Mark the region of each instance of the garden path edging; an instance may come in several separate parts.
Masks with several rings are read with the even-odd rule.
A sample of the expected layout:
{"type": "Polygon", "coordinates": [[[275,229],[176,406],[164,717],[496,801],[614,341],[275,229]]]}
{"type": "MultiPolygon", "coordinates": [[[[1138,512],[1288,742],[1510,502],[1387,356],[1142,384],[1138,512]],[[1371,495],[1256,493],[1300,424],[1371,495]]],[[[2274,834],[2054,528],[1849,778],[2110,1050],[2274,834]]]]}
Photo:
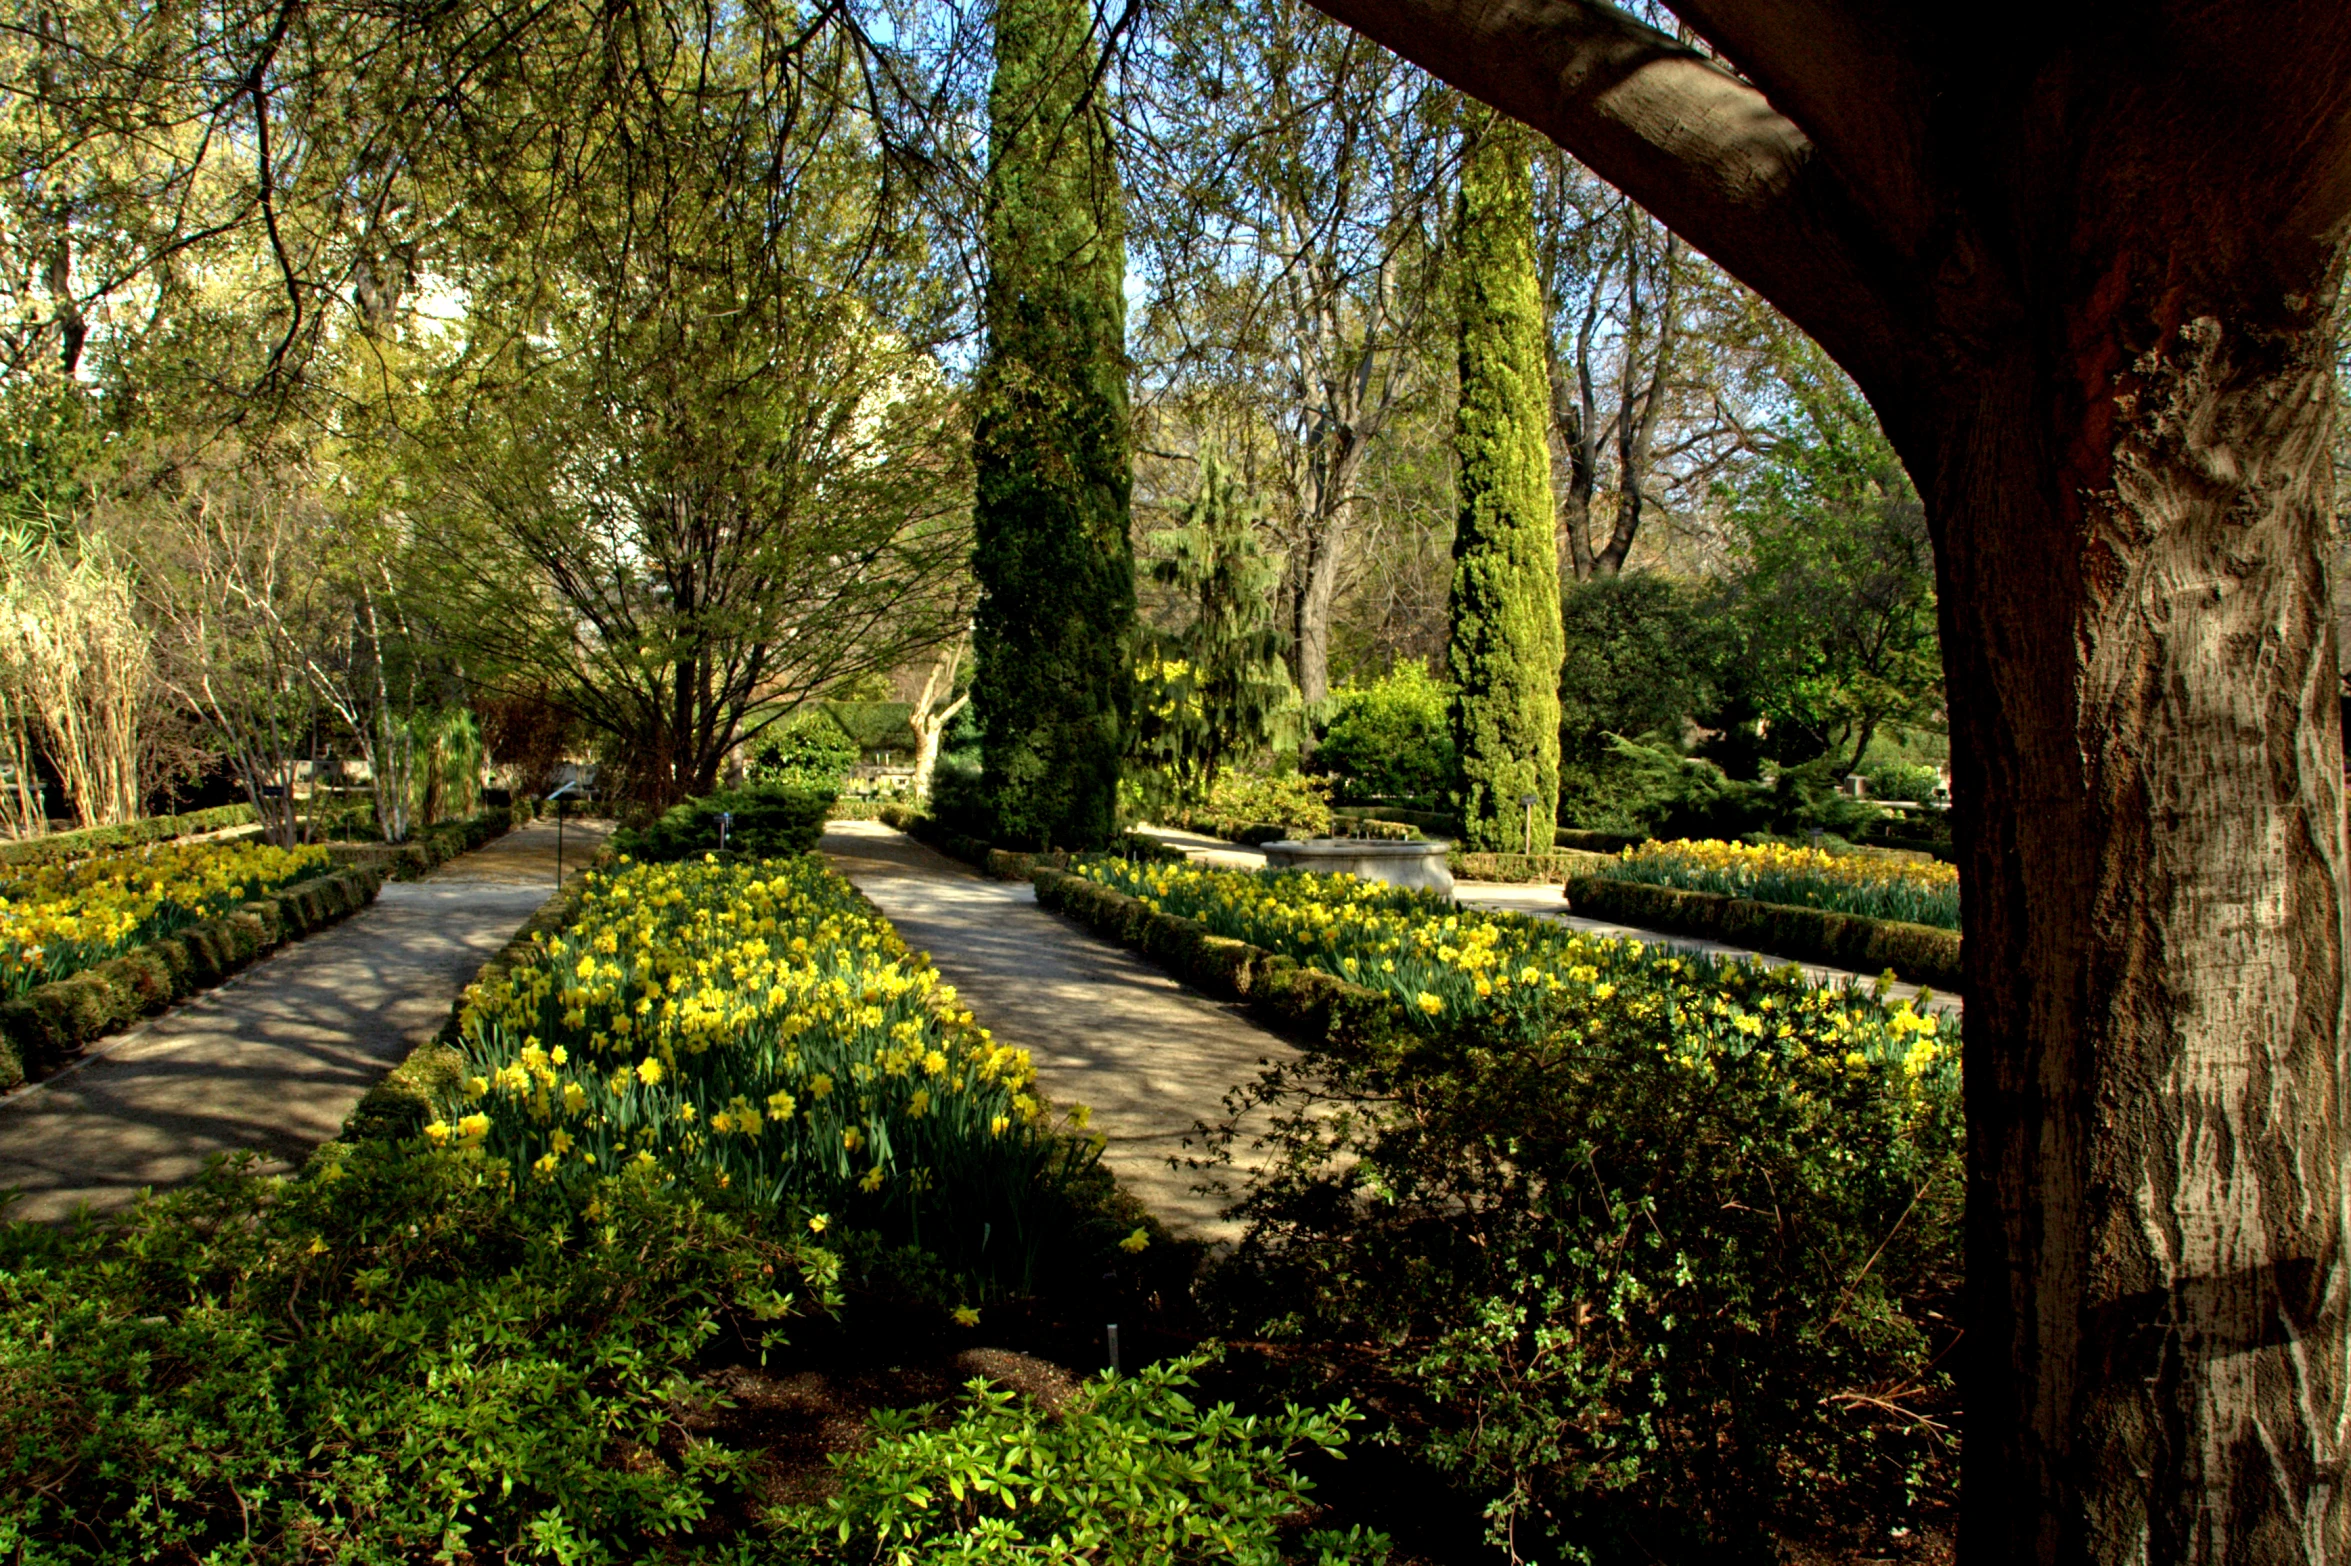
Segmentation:
{"type": "Polygon", "coordinates": [[[381,876],[363,868],[343,868],[286,885],[221,917],[196,922],[0,1004],[0,1090],[19,1087],[31,1075],[67,1068],[94,1043],[190,997],[218,986],[253,962],[367,908],[381,891],[381,876]]]}

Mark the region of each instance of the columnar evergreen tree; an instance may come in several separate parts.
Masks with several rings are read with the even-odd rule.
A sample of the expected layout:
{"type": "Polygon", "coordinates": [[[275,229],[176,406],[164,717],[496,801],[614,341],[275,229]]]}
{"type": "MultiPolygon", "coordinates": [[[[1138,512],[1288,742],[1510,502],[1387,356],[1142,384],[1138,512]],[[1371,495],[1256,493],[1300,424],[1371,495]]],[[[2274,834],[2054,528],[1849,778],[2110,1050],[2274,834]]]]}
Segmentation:
{"type": "Polygon", "coordinates": [[[1555,823],[1559,759],[1559,671],[1563,654],[1547,433],[1549,409],[1544,307],[1534,262],[1529,136],[1517,123],[1496,116],[1477,129],[1464,166],[1457,228],[1460,390],[1455,435],[1459,504],[1450,606],[1449,671],[1457,689],[1452,715],[1461,768],[1461,812],[1466,846],[1486,851],[1518,848],[1525,830],[1524,796],[1534,795],[1535,845],[1547,849],[1555,823]]]}
{"type": "Polygon", "coordinates": [[[1131,476],[1124,343],[1124,254],[1118,178],[1098,76],[1091,7],[1077,0],[1002,0],[996,18],[988,216],[987,353],[977,382],[975,568],[983,593],[976,616],[974,706],[983,731],[984,784],[999,834],[1008,840],[1064,847],[1096,844],[1114,831],[1117,782],[1132,705],[1135,606],[1129,512],[1131,476]]]}

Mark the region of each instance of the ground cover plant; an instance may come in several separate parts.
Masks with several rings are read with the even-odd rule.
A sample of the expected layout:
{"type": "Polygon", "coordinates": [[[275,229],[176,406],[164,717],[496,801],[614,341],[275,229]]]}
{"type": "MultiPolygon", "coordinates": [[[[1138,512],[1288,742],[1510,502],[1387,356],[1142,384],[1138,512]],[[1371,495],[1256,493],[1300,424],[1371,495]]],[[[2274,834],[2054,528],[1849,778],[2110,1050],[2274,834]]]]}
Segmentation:
{"type": "Polygon", "coordinates": [[[1937,861],[1880,852],[1841,852],[1783,844],[1684,839],[1646,842],[1596,870],[1610,878],[1727,895],[1762,902],[1821,908],[1871,918],[1929,925],[1950,930],[1960,929],[1960,890],[1957,866],[1937,861]]]}
{"type": "Polygon", "coordinates": [[[1098,1147],[1051,1125],[1026,1053],[997,1044],[868,902],[813,858],[723,863],[711,860],[589,873],[573,924],[539,940],[536,955],[468,990],[459,1018],[465,1089],[441,1105],[426,1134],[437,1143],[480,1148],[523,1182],[575,1185],[627,1168],[661,1180],[710,1178],[760,1204],[792,1209],[817,1230],[842,1223],[926,1247],[975,1291],[1029,1285],[1039,1251],[1066,1216],[1067,1193],[1089,1174],[1098,1147]]]}
{"type": "Polygon", "coordinates": [[[718,1344],[757,1355],[796,1320],[829,1310],[834,1260],[805,1234],[762,1221],[719,1193],[621,1175],[599,1181],[588,1199],[513,1181],[501,1164],[409,1143],[361,1145],[291,1181],[220,1165],[196,1185],[70,1231],[23,1223],[0,1227],[0,1555],[21,1562],[531,1560],[572,1563],[642,1559],[694,1531],[741,1476],[744,1458],[688,1434],[697,1398],[685,1376],[718,1344]]]}
{"type": "Polygon", "coordinates": [[[1220,1356],[1213,1350],[1141,1368],[1132,1378],[1095,1378],[1057,1416],[982,1380],[971,1383],[968,1401],[948,1420],[934,1406],[877,1415],[875,1445],[839,1463],[843,1489],[823,1505],[802,1508],[782,1520],[787,1547],[813,1560],[889,1562],[896,1566],[1009,1561],[1089,1561],[1105,1566],[1176,1566],[1200,1561],[1272,1566],[1286,1559],[1371,1565],[1387,1558],[1387,1542],[1369,1530],[1310,1532],[1285,1552],[1284,1524],[1305,1508],[1313,1485],[1290,1467],[1291,1457],[1307,1449],[1337,1455],[1358,1415],[1344,1401],[1325,1412],[1289,1405],[1277,1414],[1244,1416],[1224,1402],[1204,1407],[1193,1401],[1194,1373],[1220,1356]]]}
{"type": "Polygon", "coordinates": [[[195,923],[229,914],[256,897],[330,868],[330,856],[322,847],[280,848],[259,842],[161,844],[93,855],[67,863],[36,866],[0,879],[0,999],[13,998],[195,923]]]}
{"type": "Polygon", "coordinates": [[[1573,1559],[1767,1559],[1792,1537],[1849,1544],[1934,1513],[1951,1495],[1957,1466],[1948,1371],[1961,1197],[1957,1055],[1937,1016],[1755,964],[1723,964],[1510,915],[1487,915],[1344,877],[1231,872],[1091,859],[1079,874],[1394,998],[1393,1027],[1342,1029],[1231,1101],[1273,1127],[1238,1211],[1249,1231],[1214,1289],[1232,1331],[1281,1342],[1317,1378],[1339,1377],[1388,1417],[1383,1438],[1407,1443],[1485,1501],[1496,1539],[1523,1554],[1573,1559]]]}

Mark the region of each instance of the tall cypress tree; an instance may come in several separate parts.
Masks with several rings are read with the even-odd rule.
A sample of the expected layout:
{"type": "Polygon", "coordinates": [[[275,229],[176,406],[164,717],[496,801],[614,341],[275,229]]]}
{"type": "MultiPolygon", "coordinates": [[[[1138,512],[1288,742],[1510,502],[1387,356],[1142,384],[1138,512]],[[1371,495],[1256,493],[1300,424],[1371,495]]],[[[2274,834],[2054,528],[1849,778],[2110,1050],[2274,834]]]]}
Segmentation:
{"type": "Polygon", "coordinates": [[[1039,846],[1088,847],[1115,831],[1117,785],[1132,705],[1135,628],[1121,200],[1089,6],[1082,0],[1000,0],[996,20],[987,229],[986,354],[975,388],[976,530],[974,565],[983,592],[976,618],[974,708],[983,731],[983,783],[1002,839],[1039,846]]]}
{"type": "Polygon", "coordinates": [[[1496,116],[1477,128],[1463,172],[1456,236],[1460,389],[1455,435],[1459,506],[1450,605],[1449,671],[1456,688],[1453,719],[1461,770],[1461,810],[1466,846],[1482,850],[1513,850],[1522,844],[1527,811],[1520,800],[1533,794],[1535,847],[1549,850],[1558,797],[1559,729],[1558,679],[1563,654],[1548,443],[1547,325],[1534,261],[1529,132],[1516,123],[1496,116]]]}

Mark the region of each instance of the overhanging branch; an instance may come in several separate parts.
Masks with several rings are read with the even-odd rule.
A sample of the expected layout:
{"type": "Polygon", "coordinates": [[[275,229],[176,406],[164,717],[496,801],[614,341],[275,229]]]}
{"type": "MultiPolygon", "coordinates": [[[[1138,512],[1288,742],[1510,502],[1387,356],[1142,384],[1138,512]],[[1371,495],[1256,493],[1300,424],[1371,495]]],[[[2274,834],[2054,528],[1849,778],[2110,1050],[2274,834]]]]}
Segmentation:
{"type": "Polygon", "coordinates": [[[1407,57],[1461,90],[1548,135],[1801,325],[1866,385],[1909,376],[1915,322],[1882,237],[1835,178],[1802,128],[1773,107],[1760,90],[1678,42],[1606,5],[1581,0],[1311,0],[1317,8],[1407,57]]]}

